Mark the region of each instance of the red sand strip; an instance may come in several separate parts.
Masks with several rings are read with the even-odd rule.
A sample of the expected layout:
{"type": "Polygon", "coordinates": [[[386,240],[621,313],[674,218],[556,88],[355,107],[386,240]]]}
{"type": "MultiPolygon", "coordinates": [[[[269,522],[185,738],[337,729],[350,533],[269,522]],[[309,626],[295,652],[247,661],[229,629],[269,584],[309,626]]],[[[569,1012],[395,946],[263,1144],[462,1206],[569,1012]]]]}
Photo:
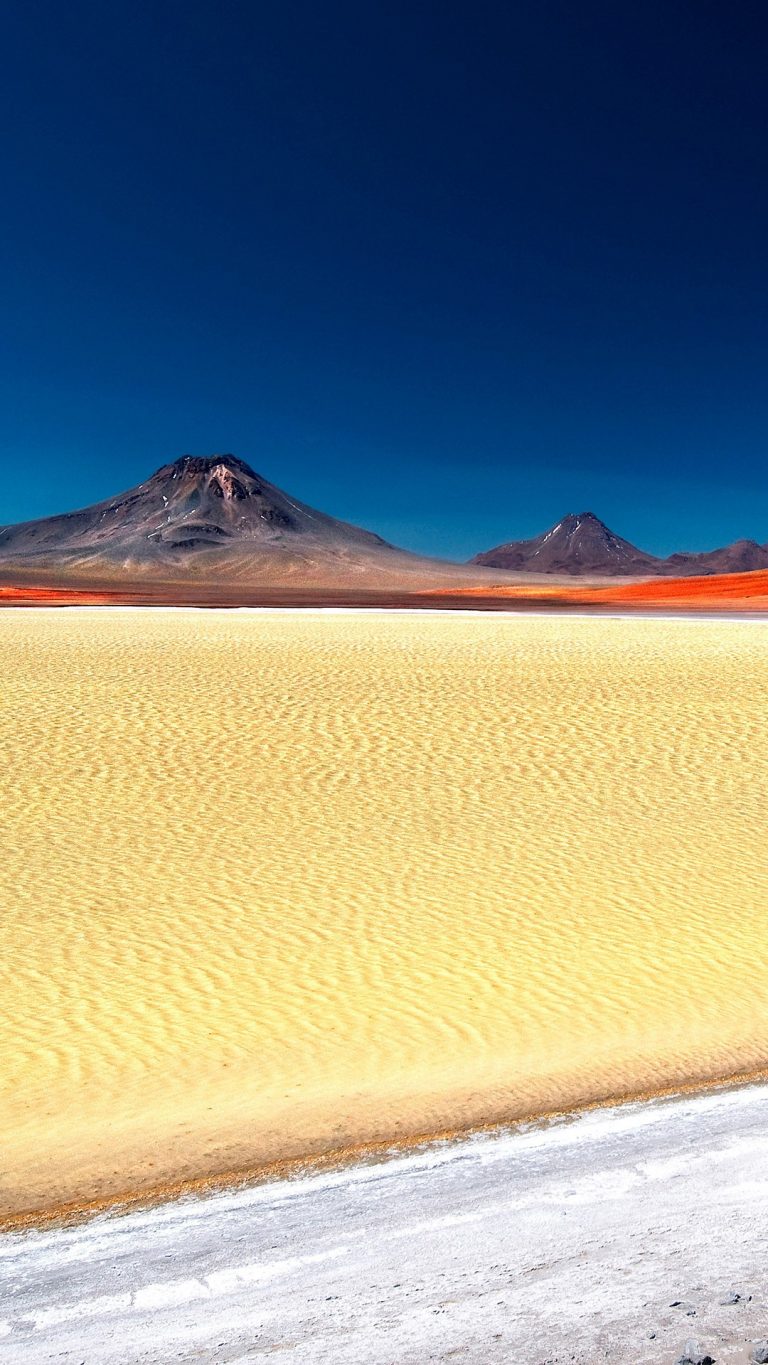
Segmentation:
{"type": "Polygon", "coordinates": [[[606,586],[502,583],[479,587],[432,589],[414,592],[377,592],[359,593],[317,589],[282,591],[272,589],[230,590],[232,596],[226,595],[226,585],[192,585],[182,588],[148,586],[142,591],[0,584],[0,606],[134,605],[312,605],[337,604],[382,606],[454,606],[470,601],[479,607],[498,608],[505,602],[535,605],[610,606],[673,608],[689,610],[768,610],[768,571],[760,570],[755,572],[680,578],[659,578],[636,583],[616,582],[606,586]]]}
{"type": "Polygon", "coordinates": [[[144,596],[133,592],[41,586],[19,585],[0,585],[0,606],[33,606],[124,605],[137,604],[149,600],[144,596]]]}
{"type": "Polygon", "coordinates": [[[768,571],[760,570],[754,572],[679,578],[659,578],[636,583],[617,583],[606,586],[500,584],[489,587],[474,587],[463,589],[443,589],[429,594],[432,598],[506,600],[584,605],[618,605],[710,610],[717,609],[768,610],[768,571]]]}

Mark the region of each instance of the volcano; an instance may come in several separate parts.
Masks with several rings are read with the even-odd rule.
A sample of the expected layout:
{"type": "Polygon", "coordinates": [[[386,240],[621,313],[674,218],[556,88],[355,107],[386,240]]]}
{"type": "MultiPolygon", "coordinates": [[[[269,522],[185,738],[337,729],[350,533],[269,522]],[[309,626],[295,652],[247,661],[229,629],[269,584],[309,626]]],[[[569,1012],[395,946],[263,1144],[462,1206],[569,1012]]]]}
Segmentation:
{"type": "Polygon", "coordinates": [[[533,539],[506,543],[476,556],[471,562],[483,566],[516,571],[566,575],[627,575],[648,576],[658,571],[659,560],[616,535],[591,512],[569,514],[549,530],[533,539]]]}
{"type": "Polygon", "coordinates": [[[749,540],[739,540],[728,546],[707,552],[679,552],[663,558],[652,555],[618,536],[590,511],[578,515],[569,514],[543,534],[530,539],[505,543],[474,557],[471,564],[521,573],[605,577],[630,576],[648,578],[661,575],[679,576],[721,574],[768,569],[768,546],[749,540]]]}
{"type": "Polygon", "coordinates": [[[164,466],[138,487],[85,509],[0,529],[0,556],[67,556],[88,561],[98,556],[134,568],[191,566],[200,553],[210,550],[315,549],[321,545],[329,551],[347,550],[354,545],[363,550],[392,549],[376,535],[336,520],[295,501],[231,454],[206,457],[185,456],[164,466]]]}
{"type": "Polygon", "coordinates": [[[291,497],[231,453],[201,457],[187,455],[165,465],[139,486],[85,509],[0,528],[0,573],[7,582],[74,584],[88,588],[183,584],[216,590],[268,587],[312,586],[396,588],[467,579],[468,569],[415,555],[392,546],[376,534],[326,515],[291,497]]]}

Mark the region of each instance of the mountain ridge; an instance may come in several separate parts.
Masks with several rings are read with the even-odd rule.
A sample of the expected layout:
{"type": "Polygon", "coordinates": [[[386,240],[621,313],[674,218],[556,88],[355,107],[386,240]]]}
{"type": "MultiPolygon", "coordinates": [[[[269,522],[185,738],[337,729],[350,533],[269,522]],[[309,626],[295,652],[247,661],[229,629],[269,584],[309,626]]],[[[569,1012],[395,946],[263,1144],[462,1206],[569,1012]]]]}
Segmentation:
{"type": "Polygon", "coordinates": [[[768,569],[768,546],[746,538],[710,552],[677,552],[664,558],[646,552],[616,534],[592,512],[570,513],[537,537],[505,543],[477,555],[464,565],[422,556],[392,545],[375,533],[331,516],[293,498],[232,453],[184,455],[163,465],[141,483],[113,497],[73,511],[0,527],[0,569],[6,578],[96,583],[208,583],[211,588],[277,586],[296,588],[329,585],[339,588],[438,586],[443,582],[490,584],[496,569],[531,582],[534,578],[598,578],[714,575],[768,569]]]}
{"type": "Polygon", "coordinates": [[[655,556],[618,536],[592,512],[569,513],[546,532],[532,538],[503,543],[470,559],[468,564],[520,573],[552,574],[574,576],[686,576],[742,572],[768,568],[768,546],[749,540],[738,540],[719,549],[701,552],[678,552],[666,557],[655,556]]]}

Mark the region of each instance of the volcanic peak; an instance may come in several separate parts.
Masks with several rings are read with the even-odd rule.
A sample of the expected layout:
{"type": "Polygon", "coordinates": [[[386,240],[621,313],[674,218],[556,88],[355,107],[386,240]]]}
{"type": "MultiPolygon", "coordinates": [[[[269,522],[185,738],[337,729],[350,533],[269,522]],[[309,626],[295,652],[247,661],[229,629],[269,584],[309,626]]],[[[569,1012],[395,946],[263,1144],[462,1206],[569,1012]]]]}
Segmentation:
{"type": "Polygon", "coordinates": [[[615,534],[590,511],[579,514],[570,513],[544,533],[530,539],[505,543],[474,557],[470,563],[513,571],[571,575],[622,576],[691,575],[751,571],[768,568],[768,545],[761,545],[753,540],[739,540],[730,545],[707,552],[673,554],[664,559],[642,550],[615,534]]]}
{"type": "Polygon", "coordinates": [[[257,479],[258,475],[246,462],[230,453],[215,453],[208,456],[195,456],[186,454],[160,467],[151,478],[168,475],[175,478],[187,473],[196,474],[207,474],[220,467],[230,470],[250,478],[257,479]]]}
{"type": "Polygon", "coordinates": [[[216,585],[231,582],[265,583],[346,582],[411,579],[421,573],[442,578],[458,572],[454,566],[440,566],[392,547],[376,534],[338,520],[294,499],[230,452],[199,456],[186,454],[160,467],[141,484],[101,503],[56,516],[0,528],[0,561],[20,571],[25,564],[50,573],[75,572],[90,582],[100,574],[109,578],[130,573],[174,580],[189,575],[216,585]]]}
{"type": "Polygon", "coordinates": [[[657,560],[616,535],[592,512],[586,511],[579,514],[569,513],[546,532],[528,540],[506,543],[475,557],[472,563],[515,571],[572,574],[640,574],[653,570],[657,560]]]}
{"type": "Polygon", "coordinates": [[[254,494],[262,494],[265,481],[244,461],[227,452],[210,456],[199,456],[185,455],[159,468],[146,483],[151,485],[160,482],[191,479],[205,485],[212,496],[242,500],[254,494]]]}
{"type": "Polygon", "coordinates": [[[605,524],[592,512],[588,511],[579,514],[567,513],[553,529],[576,529],[583,524],[600,527],[604,530],[608,529],[605,524]]]}

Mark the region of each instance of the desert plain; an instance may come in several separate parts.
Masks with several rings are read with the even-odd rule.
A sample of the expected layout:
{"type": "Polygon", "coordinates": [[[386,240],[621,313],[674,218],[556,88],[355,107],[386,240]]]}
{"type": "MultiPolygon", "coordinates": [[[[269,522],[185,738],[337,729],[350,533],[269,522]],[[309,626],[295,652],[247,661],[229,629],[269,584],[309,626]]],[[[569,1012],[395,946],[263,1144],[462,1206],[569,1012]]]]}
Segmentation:
{"type": "Polygon", "coordinates": [[[633,619],[456,612],[18,609],[0,616],[3,991],[0,997],[1,1206],[6,1221],[165,1191],[190,1182],[258,1173],[284,1163],[759,1073],[768,1053],[760,991],[768,963],[765,774],[768,761],[768,630],[762,621],[633,619]]]}

